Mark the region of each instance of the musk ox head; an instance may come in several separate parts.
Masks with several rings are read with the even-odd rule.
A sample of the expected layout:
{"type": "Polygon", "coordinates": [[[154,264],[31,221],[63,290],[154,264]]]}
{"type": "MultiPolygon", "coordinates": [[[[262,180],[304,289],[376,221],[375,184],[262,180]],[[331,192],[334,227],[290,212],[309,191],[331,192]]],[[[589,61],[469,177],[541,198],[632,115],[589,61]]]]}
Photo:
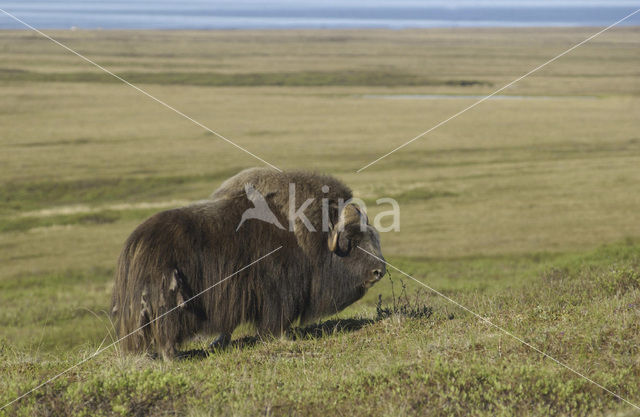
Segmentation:
{"type": "Polygon", "coordinates": [[[380,246],[379,234],[375,228],[369,224],[367,214],[354,204],[348,204],[341,211],[338,222],[330,231],[328,237],[328,249],[343,260],[344,266],[350,273],[349,275],[356,278],[357,286],[365,290],[369,288],[383,277],[386,272],[386,268],[380,246]]]}

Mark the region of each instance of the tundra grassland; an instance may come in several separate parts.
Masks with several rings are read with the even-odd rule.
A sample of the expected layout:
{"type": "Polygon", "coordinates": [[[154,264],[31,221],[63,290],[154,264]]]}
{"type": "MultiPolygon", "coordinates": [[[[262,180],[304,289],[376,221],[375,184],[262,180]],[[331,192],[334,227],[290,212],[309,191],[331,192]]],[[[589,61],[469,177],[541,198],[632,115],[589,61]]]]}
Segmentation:
{"type": "MultiPolygon", "coordinates": [[[[383,251],[390,263],[639,406],[640,403],[640,31],[638,26],[612,29],[501,93],[515,97],[489,100],[361,172],[356,170],[474,102],[596,32],[596,28],[321,31],[51,31],[52,36],[282,169],[309,169],[330,173],[347,182],[369,205],[370,218],[390,207],[374,203],[380,197],[394,197],[401,206],[400,231],[381,234],[383,251]]],[[[113,332],[107,314],[115,262],[123,242],[136,225],[154,212],[206,198],[223,180],[242,169],[261,163],[33,32],[2,31],[0,43],[0,406],[113,342],[113,332]]],[[[369,290],[365,298],[335,316],[281,338],[256,341],[248,327],[236,331],[237,343],[227,351],[166,363],[109,349],[1,411],[0,415],[460,415],[637,415],[640,411],[391,269],[391,275],[369,290]]],[[[200,337],[183,347],[202,350],[210,341],[200,337]]]]}

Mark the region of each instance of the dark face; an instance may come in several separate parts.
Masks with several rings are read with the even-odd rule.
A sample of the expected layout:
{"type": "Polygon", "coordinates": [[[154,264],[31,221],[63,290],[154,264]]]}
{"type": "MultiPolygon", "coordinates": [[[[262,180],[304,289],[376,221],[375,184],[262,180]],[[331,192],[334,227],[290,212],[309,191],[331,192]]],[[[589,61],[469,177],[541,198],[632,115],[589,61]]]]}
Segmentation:
{"type": "Polygon", "coordinates": [[[334,255],[333,262],[339,265],[340,273],[340,287],[339,292],[336,296],[337,312],[361,298],[366,292],[370,288],[386,274],[386,265],[381,251],[379,235],[376,229],[368,223],[368,219],[365,213],[354,205],[347,205],[341,212],[339,221],[332,229],[328,237],[328,248],[334,255]]]}
{"type": "Polygon", "coordinates": [[[371,225],[366,225],[365,231],[361,232],[358,226],[358,233],[351,233],[348,242],[346,242],[343,235],[342,245],[345,250],[338,261],[342,264],[346,273],[343,277],[343,282],[339,299],[342,301],[336,307],[336,312],[341,310],[352,304],[364,296],[368,289],[381,279],[386,274],[386,268],[381,251],[378,232],[371,225]]]}
{"type": "Polygon", "coordinates": [[[343,258],[345,265],[351,273],[355,280],[354,285],[366,291],[382,278],[386,273],[386,265],[381,251],[379,234],[373,226],[367,224],[364,231],[359,230],[351,236],[351,249],[348,256],[343,258]]]}
{"type": "Polygon", "coordinates": [[[379,235],[376,229],[368,223],[367,215],[359,210],[350,208],[352,214],[347,221],[342,220],[329,237],[329,248],[333,253],[341,258],[339,261],[347,271],[345,286],[352,289],[362,290],[361,296],[386,274],[386,265],[381,251],[379,235]]]}

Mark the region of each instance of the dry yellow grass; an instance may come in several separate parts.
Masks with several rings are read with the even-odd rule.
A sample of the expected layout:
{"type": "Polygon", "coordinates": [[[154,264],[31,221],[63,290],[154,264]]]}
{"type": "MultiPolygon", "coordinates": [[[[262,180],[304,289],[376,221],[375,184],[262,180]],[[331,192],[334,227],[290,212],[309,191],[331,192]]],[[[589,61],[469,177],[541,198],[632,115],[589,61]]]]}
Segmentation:
{"type": "MultiPolygon", "coordinates": [[[[282,169],[315,169],[338,176],[369,202],[381,197],[395,197],[401,205],[401,231],[382,235],[383,250],[388,259],[580,369],[588,369],[611,388],[637,399],[637,293],[635,273],[609,269],[613,261],[637,271],[636,241],[640,236],[640,135],[639,28],[615,28],[502,93],[523,98],[488,101],[358,174],[356,170],[472,103],[474,99],[387,99],[368,95],[428,94],[479,95],[490,93],[595,32],[594,28],[371,31],[161,32],[93,31],[55,31],[50,34],[108,68],[136,79],[144,89],[282,169]],[[626,239],[627,243],[589,253],[594,248],[626,239]],[[561,272],[540,275],[555,265],[561,272]]],[[[124,85],[102,76],[98,70],[31,32],[0,32],[0,301],[0,356],[10,377],[0,388],[4,400],[80,359],[84,347],[95,350],[106,330],[90,312],[107,308],[113,265],[124,239],[143,218],[161,206],[205,198],[225,177],[259,162],[124,85]],[[45,357],[50,361],[27,371],[25,363],[45,357]]],[[[360,332],[310,341],[275,341],[250,349],[184,365],[132,364],[111,355],[44,391],[21,409],[23,413],[160,412],[166,390],[177,392],[171,409],[252,414],[263,412],[313,414],[324,408],[340,413],[394,412],[447,414],[527,412],[533,414],[601,414],[613,409],[629,411],[603,393],[500,336],[433,296],[434,320],[384,320],[360,332]],[[306,394],[294,391],[301,373],[310,387],[306,394]],[[338,394],[342,401],[326,402],[338,394]]],[[[388,302],[390,285],[383,283],[344,315],[371,314],[379,291],[388,302]]]]}

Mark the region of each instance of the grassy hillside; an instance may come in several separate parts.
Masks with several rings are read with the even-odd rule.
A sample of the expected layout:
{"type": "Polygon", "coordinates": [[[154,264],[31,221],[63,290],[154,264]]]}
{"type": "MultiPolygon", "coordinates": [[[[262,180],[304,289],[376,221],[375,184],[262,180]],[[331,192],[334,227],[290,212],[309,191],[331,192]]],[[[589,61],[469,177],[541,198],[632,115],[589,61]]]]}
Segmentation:
{"type": "MultiPolygon", "coordinates": [[[[487,94],[587,37],[593,28],[484,30],[192,32],[60,31],[52,35],[282,169],[306,168],[331,173],[347,182],[376,215],[375,199],[393,196],[401,206],[401,231],[382,235],[383,252],[389,262],[638,405],[640,401],[640,143],[639,28],[615,28],[502,93],[519,98],[490,100],[362,172],[354,171],[474,102],[469,96],[487,94]],[[440,99],[396,98],[408,94],[451,95],[440,99]]],[[[137,224],[152,213],[207,197],[227,176],[259,162],[124,85],[115,83],[96,69],[31,32],[0,32],[0,406],[113,341],[107,311],[115,262],[123,241],[137,224]]],[[[217,415],[221,414],[314,415],[637,415],[637,410],[392,270],[392,275],[372,288],[366,297],[337,316],[279,339],[256,341],[250,328],[238,329],[231,350],[169,363],[106,351],[3,411],[0,415],[217,415]]],[[[201,350],[210,340],[197,339],[183,348],[201,350]]]]}

